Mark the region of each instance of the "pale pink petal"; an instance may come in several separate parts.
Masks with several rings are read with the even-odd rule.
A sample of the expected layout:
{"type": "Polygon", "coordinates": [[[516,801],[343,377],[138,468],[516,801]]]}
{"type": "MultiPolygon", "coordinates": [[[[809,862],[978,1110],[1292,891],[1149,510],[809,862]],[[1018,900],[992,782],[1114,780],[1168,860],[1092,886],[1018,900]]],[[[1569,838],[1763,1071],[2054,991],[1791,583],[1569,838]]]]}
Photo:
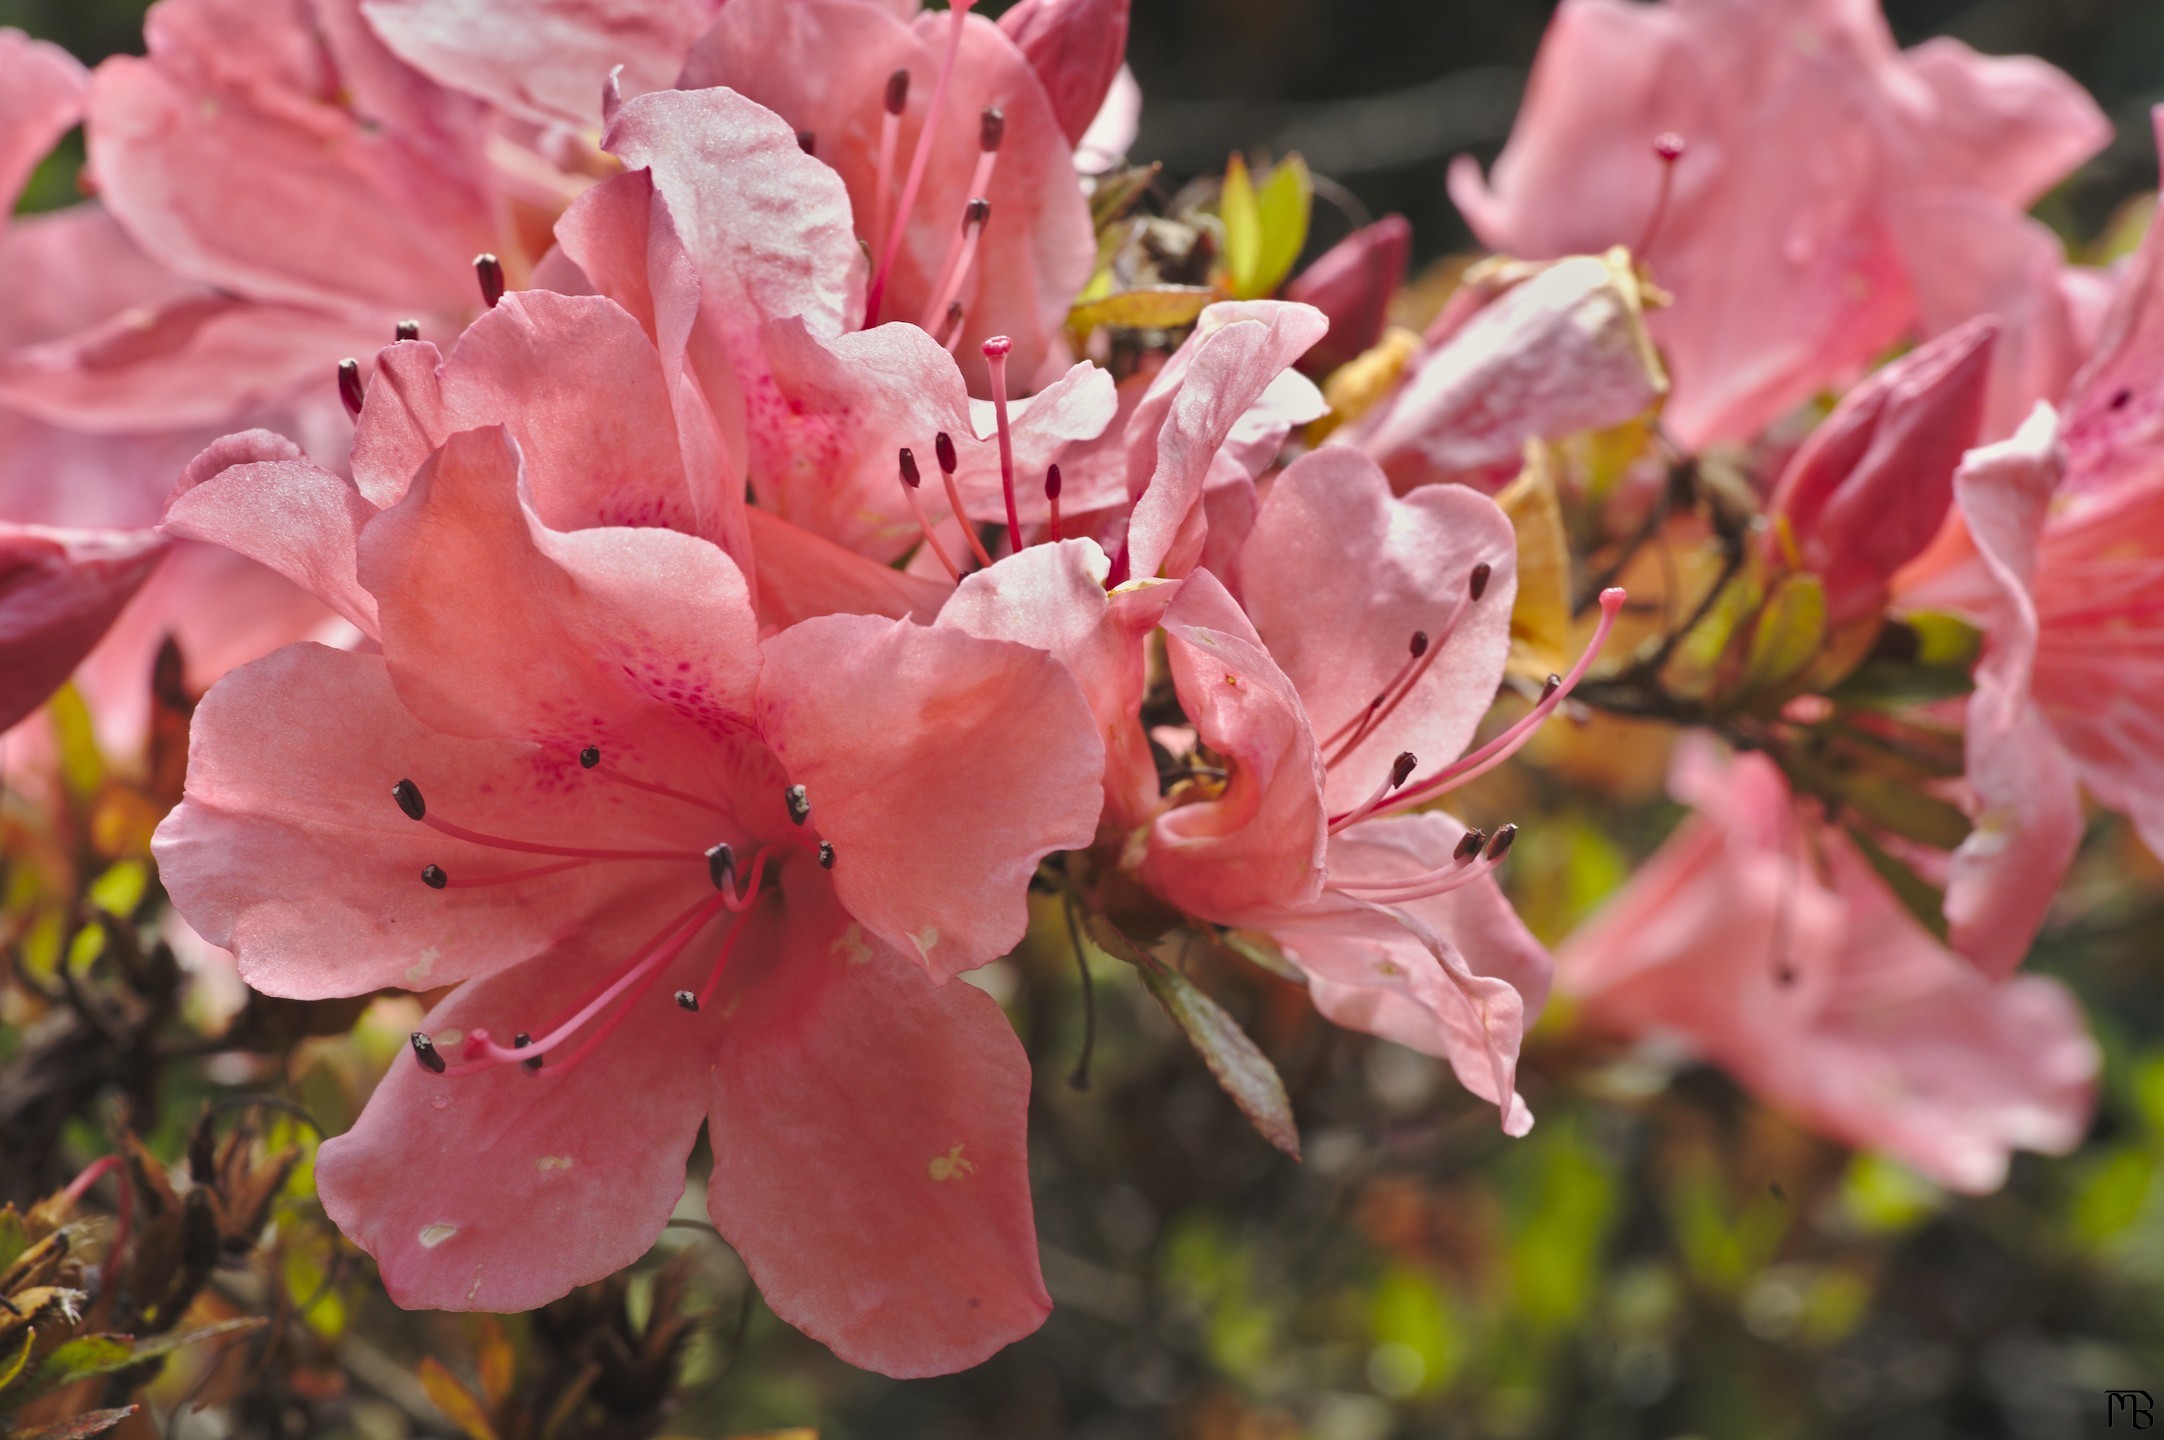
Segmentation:
{"type": "Polygon", "coordinates": [[[0,731],[7,730],[44,702],[92,648],[164,555],[165,541],[148,531],[73,531],[0,523],[0,731]]]}
{"type": "Polygon", "coordinates": [[[745,511],[759,578],[758,608],[762,633],[786,628],[804,620],[835,613],[867,614],[930,622],[951,591],[944,576],[934,580],[895,570],[794,525],[765,510],[753,508],[745,511]]]}
{"type": "Polygon", "coordinates": [[[286,577],[372,637],[377,633],[376,600],[359,585],[356,569],[360,531],[380,512],[357,492],[351,481],[323,470],[300,458],[230,464],[202,477],[185,476],[167,510],[163,530],[172,537],[210,542],[256,561],[286,577]]]}
{"type": "Polygon", "coordinates": [[[1163,618],[1167,657],[1183,708],[1203,742],[1227,760],[1230,773],[1219,796],[1167,810],[1152,825],[1140,873],[1158,895],[1191,914],[1228,919],[1260,909],[1287,909],[1313,899],[1322,886],[1327,836],[1323,765],[1299,695],[1216,577],[1202,570],[1191,574],[1163,618]]]}
{"type": "MultiPolygon", "coordinates": [[[[694,957],[687,955],[592,1054],[561,1076],[512,1064],[466,1075],[434,1075],[401,1050],[352,1129],[323,1143],[316,1162],[316,1185],[327,1214],[349,1238],[375,1258],[390,1299],[403,1307],[508,1312],[534,1308],[630,1265],[651,1247],[684,1190],[685,1168],[703,1117],[702,1082],[721,1032],[711,1019],[684,1014],[668,997],[675,986],[698,983],[694,957]]],[[[611,957],[588,950],[583,935],[502,973],[467,983],[430,1013],[426,1023],[439,1038],[486,1027],[497,1038],[540,1028],[551,1015],[575,1005],[613,968],[611,957]]]]}
{"type": "Polygon", "coordinates": [[[1039,1275],[1026,1160],[1029,1062],[996,1003],[971,985],[936,983],[921,967],[864,933],[831,902],[790,889],[788,933],[772,957],[755,957],[712,1074],[708,1124],[716,1162],[707,1198],[714,1225],[739,1253],[772,1311],[856,1365],[898,1378],[965,1369],[1039,1327],[1051,1306],[1039,1275]]]}
{"type": "Polygon", "coordinates": [[[573,936],[597,957],[623,959],[705,882],[703,861],[598,862],[551,875],[542,883],[436,890],[422,882],[422,867],[436,863],[459,881],[516,873],[549,861],[451,838],[406,818],[391,794],[401,778],[419,786],[430,810],[474,830],[546,844],[591,845],[598,827],[612,842],[683,843],[644,817],[636,792],[570,783],[580,773],[575,751],[516,742],[451,739],[424,726],[395,696],[382,659],[302,643],[238,669],[214,686],[195,716],[185,801],[160,827],[154,846],[163,880],[181,914],[206,939],[234,952],[249,983],[265,993],[313,998],[364,994],[383,987],[426,989],[501,970],[573,936]]]}
{"type": "Polygon", "coordinates": [[[18,29],[0,28],[0,230],[4,230],[17,198],[33,170],[63,134],[78,123],[88,76],[80,63],[58,45],[29,37],[18,29]]]}
{"type": "Polygon", "coordinates": [[[401,696],[415,712],[449,733],[526,738],[576,749],[590,742],[618,752],[648,747],[654,766],[727,767],[726,745],[709,743],[704,759],[693,735],[723,742],[745,730],[758,664],[753,615],[742,576],[724,552],[704,541],[668,530],[597,529],[563,533],[547,529],[521,499],[517,454],[500,428],[456,433],[421,471],[403,500],[369,525],[361,540],[359,578],[378,600],[383,648],[401,696]]]}
{"type": "Polygon", "coordinates": [[[58,339],[89,329],[125,310],[153,307],[199,289],[148,257],[100,204],[88,203],[19,218],[0,235],[0,271],[23,281],[0,312],[0,351],[58,339]]]}
{"type": "Polygon", "coordinates": [[[759,691],[759,727],[794,783],[802,785],[812,808],[809,824],[835,847],[834,884],[848,911],[884,942],[919,957],[941,979],[996,959],[1019,941],[1027,925],[1026,886],[1039,860],[1052,851],[1085,847],[1095,835],[1105,758],[1087,704],[1067,668],[1038,649],[868,616],[830,616],[802,623],[764,642],[759,691]]]}
{"type": "Polygon", "coordinates": [[[1000,16],[999,27],[1017,45],[1046,89],[1055,120],[1073,145],[1080,146],[1091,124],[1106,101],[1123,62],[1128,36],[1131,0],[1023,0],[1000,16]]]}
{"type": "Polygon", "coordinates": [[[1075,163],[1078,172],[1085,175],[1101,175],[1124,164],[1139,132],[1143,93],[1130,68],[1123,63],[1116,73],[1103,104],[1076,146],[1075,163]]]}
{"type": "Polygon", "coordinates": [[[1510,617],[1516,589],[1516,540],[1507,517],[1487,498],[1463,486],[1426,486],[1398,500],[1377,464],[1355,451],[1331,447],[1302,457],[1275,479],[1239,561],[1244,607],[1272,656],[1297,688],[1316,734],[1329,737],[1362,717],[1412,661],[1410,645],[1416,631],[1427,638],[1422,676],[1360,745],[1329,772],[1326,796],[1333,814],[1351,810],[1377,789],[1401,751],[1415,754],[1423,771],[1437,770],[1462,754],[1494,699],[1510,646],[1510,617]],[[1479,599],[1467,601],[1476,566],[1489,571],[1479,599]]]}
{"type": "Polygon", "coordinates": [[[561,122],[591,130],[601,125],[603,88],[617,66],[624,67],[620,83],[627,97],[670,87],[688,51],[718,7],[715,0],[403,0],[364,0],[361,11],[386,44],[408,63],[441,83],[483,98],[504,111],[538,123],[561,122]]]}
{"type": "MultiPolygon", "coordinates": [[[[2102,494],[2164,476],[2164,229],[2151,226],[2119,282],[2091,357],[2067,395],[2064,427],[2069,456],[2066,490],[2075,495],[2102,494]]],[[[2156,132],[2164,136],[2164,105],[2151,112],[2156,132]]]]}
{"type": "Polygon", "coordinates": [[[440,373],[442,354],[432,342],[417,340],[396,342],[380,351],[368,380],[363,410],[355,425],[350,454],[351,471],[360,493],[380,509],[394,505],[403,497],[416,472],[451,431],[443,397],[440,373]]]}
{"type": "Polygon", "coordinates": [[[2093,99],[2068,74],[2032,56],[1983,56],[1957,39],[1939,35],[1903,53],[1906,67],[1930,89],[1934,123],[1926,132],[1928,174],[1935,183],[1973,190],[2011,212],[2023,211],[2112,141],[2112,126],[2093,99]]]}

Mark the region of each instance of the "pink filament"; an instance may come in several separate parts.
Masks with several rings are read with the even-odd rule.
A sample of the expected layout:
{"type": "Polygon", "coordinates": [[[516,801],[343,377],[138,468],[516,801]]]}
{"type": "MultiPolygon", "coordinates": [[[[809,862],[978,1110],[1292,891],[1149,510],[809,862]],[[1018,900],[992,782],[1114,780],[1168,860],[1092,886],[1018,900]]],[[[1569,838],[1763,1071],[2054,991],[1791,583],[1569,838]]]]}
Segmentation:
{"type": "Polygon", "coordinates": [[[1325,766],[1333,766],[1346,758],[1377,730],[1416,685],[1441,652],[1473,603],[1470,590],[1461,592],[1452,610],[1421,656],[1410,657],[1406,665],[1370,706],[1353,733],[1327,761],[1325,766]]]}
{"type": "Polygon", "coordinates": [[[1386,774],[1382,782],[1369,798],[1347,814],[1329,824],[1328,832],[1333,835],[1365,818],[1381,806],[1390,794],[1398,788],[1395,765],[1391,773],[1386,774]]]}
{"type": "Polygon", "coordinates": [[[885,286],[907,228],[909,218],[922,183],[943,115],[945,99],[955,70],[968,13],[975,0],[953,0],[950,9],[953,20],[923,127],[919,134],[894,218],[886,236],[867,296],[865,328],[877,325],[885,286]]]}
{"type": "Polygon", "coordinates": [[[591,860],[698,860],[704,857],[697,852],[664,850],[640,851],[621,851],[561,846],[511,839],[471,830],[443,820],[431,813],[423,816],[420,822],[452,838],[487,847],[534,854],[574,857],[591,860]]]}
{"type": "Polygon", "coordinates": [[[953,472],[943,470],[943,480],[953,517],[960,528],[971,550],[981,565],[988,567],[992,564],[992,560],[975,526],[965,513],[956,477],[953,472]]]}
{"type": "Polygon", "coordinates": [[[1331,887],[1350,897],[1376,904],[1395,904],[1439,896],[1463,887],[1492,874],[1500,868],[1501,860],[1484,858],[1480,860],[1456,864],[1422,874],[1389,881],[1345,882],[1331,887]]]}
{"type": "Polygon", "coordinates": [[[982,352],[987,360],[995,412],[1010,553],[1017,553],[1023,548],[1016,496],[1006,371],[1007,357],[1013,345],[1010,338],[996,335],[983,342],[982,352]]]}
{"type": "Polygon", "coordinates": [[[873,224],[867,239],[875,243],[883,242],[887,233],[892,204],[892,169],[899,138],[900,116],[883,110],[881,120],[873,224]]]}
{"type": "Polygon", "coordinates": [[[443,888],[485,888],[520,882],[562,872],[584,868],[590,862],[582,859],[572,859],[522,870],[477,878],[447,877],[443,888]]]}
{"type": "Polygon", "coordinates": [[[717,990],[735,946],[745,927],[746,922],[740,918],[731,928],[718,953],[708,978],[696,997],[696,1003],[702,1009],[709,1003],[717,990]]]}
{"type": "Polygon", "coordinates": [[[611,766],[605,760],[593,768],[594,773],[607,780],[649,793],[682,801],[717,815],[727,816],[730,812],[724,807],[694,795],[660,784],[638,778],[611,766]]]}
{"type": "MultiPolygon", "coordinates": [[[[917,488],[903,481],[902,488],[925,540],[934,555],[957,585],[961,577],[959,570],[951,556],[936,534],[922,502],[917,488]]],[[[953,482],[949,476],[950,489],[953,482]]]]}
{"type": "Polygon", "coordinates": [[[920,327],[930,333],[957,301],[974,260],[983,232],[989,221],[988,205],[983,219],[973,219],[965,207],[965,218],[950,245],[933,298],[926,308],[920,327]]]}

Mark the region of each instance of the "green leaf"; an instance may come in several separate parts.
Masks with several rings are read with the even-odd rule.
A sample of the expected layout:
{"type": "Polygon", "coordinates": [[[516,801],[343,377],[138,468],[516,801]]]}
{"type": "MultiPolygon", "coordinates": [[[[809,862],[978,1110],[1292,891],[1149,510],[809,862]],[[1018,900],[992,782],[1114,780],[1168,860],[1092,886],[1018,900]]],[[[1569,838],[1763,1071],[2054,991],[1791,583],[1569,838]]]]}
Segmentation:
{"type": "Polygon", "coordinates": [[[1962,617],[1942,612],[1923,611],[1908,613],[1902,621],[1918,638],[1917,662],[1928,667],[1970,670],[1982,652],[1982,634],[1979,628],[1962,617]]]}
{"type": "Polygon", "coordinates": [[[1107,953],[1138,968],[1146,986],[1204,1060],[1221,1087],[1264,1139],[1296,1160],[1301,1158],[1297,1127],[1283,1082],[1272,1064],[1227,1012],[1184,976],[1143,951],[1103,915],[1090,914],[1087,924],[1088,935],[1107,953]]]}
{"type": "Polygon", "coordinates": [[[91,1335],[69,1340],[46,1355],[26,1383],[30,1394],[40,1394],[84,1378],[110,1373],[126,1367],[138,1358],[134,1342],[127,1336],[91,1335]]]}
{"type": "Polygon", "coordinates": [[[1259,933],[1230,930],[1218,937],[1224,947],[1261,969],[1281,979],[1302,984],[1306,983],[1306,973],[1282,953],[1280,947],[1268,937],[1259,933]]]}
{"type": "Polygon", "coordinates": [[[0,1273],[4,1273],[29,1248],[30,1240],[26,1222],[20,1213],[11,1205],[0,1209],[0,1273]]]}
{"type": "Polygon", "coordinates": [[[1145,166],[1134,166],[1100,177],[1091,191],[1089,201],[1093,230],[1101,230],[1125,216],[1148,190],[1162,168],[1160,164],[1154,162],[1145,166]]]}
{"type": "Polygon", "coordinates": [[[1943,943],[1947,937],[1947,924],[1943,913],[1944,893],[1926,881],[1907,865],[1887,852],[1863,829],[1852,825],[1843,827],[1872,867],[1888,885],[1902,905],[1931,934],[1943,943]]]}
{"type": "Polygon", "coordinates": [[[0,1358],[0,1392],[4,1392],[21,1374],[26,1366],[35,1342],[36,1334],[35,1329],[25,1328],[22,1335],[22,1343],[12,1358],[0,1358]]]}
{"type": "Polygon", "coordinates": [[[1225,230],[1224,257],[1230,291],[1238,299],[1260,298],[1273,293],[1289,273],[1305,243],[1312,200],[1312,179],[1302,159],[1296,153],[1272,168],[1258,189],[1241,155],[1229,157],[1220,202],[1220,214],[1225,230]]]}
{"type": "Polygon", "coordinates": [[[1782,580],[1761,612],[1748,645],[1740,692],[1749,693],[1773,690],[1802,674],[1816,657],[1825,639],[1827,614],[1823,586],[1816,576],[1798,573],[1782,580]]]}
{"type": "Polygon", "coordinates": [[[1841,796],[1856,812],[1883,830],[1938,849],[1953,850],[1969,836],[1971,823],[1958,807],[1906,785],[1880,777],[1859,775],[1849,777],[1841,788],[1841,796]]]}
{"type": "Polygon", "coordinates": [[[1123,291],[1076,304],[1067,315],[1068,327],[1084,334],[1099,327],[1130,329],[1174,329],[1192,324],[1216,293],[1205,287],[1177,286],[1154,286],[1123,291]]]}
{"type": "Polygon", "coordinates": [[[1838,704],[1854,708],[1884,711],[1900,711],[1971,693],[1974,684],[1968,671],[1959,668],[1922,666],[1874,658],[1865,662],[1827,693],[1827,698],[1838,704]]]}
{"type": "Polygon", "coordinates": [[[11,1440],[87,1440],[106,1433],[137,1412],[140,1406],[130,1405],[122,1408],[93,1411],[48,1425],[10,1432],[11,1440]]]}

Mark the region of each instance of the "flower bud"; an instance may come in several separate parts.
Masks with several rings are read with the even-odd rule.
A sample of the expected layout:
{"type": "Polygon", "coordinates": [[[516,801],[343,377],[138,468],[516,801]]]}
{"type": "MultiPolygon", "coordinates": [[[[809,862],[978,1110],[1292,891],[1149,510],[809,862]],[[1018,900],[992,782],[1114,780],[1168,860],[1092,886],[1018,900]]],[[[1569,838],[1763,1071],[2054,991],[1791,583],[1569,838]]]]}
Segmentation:
{"type": "Polygon", "coordinates": [[[1383,335],[1389,302],[1404,282],[1410,260],[1412,231],[1404,216],[1393,214],[1353,232],[1327,251],[1285,286],[1284,298],[1315,306],[1329,318],[1330,328],[1324,339],[1304,356],[1300,367],[1312,375],[1327,374],[1376,345],[1383,335]]]}
{"type": "Polygon", "coordinates": [[[999,18],[999,27],[1023,53],[1043,85],[1059,125],[1071,144],[1078,144],[1103,103],[1118,72],[1126,50],[1131,0],[1022,0],[999,18]]]}

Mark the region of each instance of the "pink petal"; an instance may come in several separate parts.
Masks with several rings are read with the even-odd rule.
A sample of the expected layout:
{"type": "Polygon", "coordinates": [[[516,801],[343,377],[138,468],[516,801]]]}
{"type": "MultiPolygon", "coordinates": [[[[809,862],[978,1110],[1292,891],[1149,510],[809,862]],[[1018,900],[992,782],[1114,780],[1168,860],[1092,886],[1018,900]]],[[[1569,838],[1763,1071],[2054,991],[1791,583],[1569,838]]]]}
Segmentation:
{"type": "Polygon", "coordinates": [[[396,504],[405,494],[415,474],[452,431],[439,376],[443,357],[434,343],[419,340],[397,342],[380,350],[368,381],[364,408],[356,423],[350,453],[351,471],[360,494],[382,509],[396,504]]]}
{"type": "Polygon", "coordinates": [[[206,541],[256,561],[286,577],[373,637],[378,631],[375,598],[361,587],[356,574],[359,539],[363,528],[379,513],[347,479],[322,470],[302,458],[291,458],[220,465],[206,477],[185,476],[167,510],[163,531],[173,537],[206,541]]]}
{"type": "Polygon", "coordinates": [[[550,531],[521,500],[517,456],[501,428],[456,433],[421,471],[403,500],[369,525],[361,540],[359,578],[378,601],[384,651],[401,696],[416,713],[449,733],[527,738],[576,750],[589,742],[617,750],[645,745],[657,766],[728,767],[719,753],[700,760],[695,735],[720,740],[743,732],[758,666],[753,616],[741,573],[721,550],[694,537],[660,529],[550,531]]]}
{"type": "Polygon", "coordinates": [[[492,973],[549,951],[570,936],[600,960],[623,959],[706,878],[698,860],[597,863],[552,875],[544,882],[440,891],[421,883],[422,867],[435,863],[459,880],[510,874],[548,861],[451,838],[405,818],[390,791],[401,778],[415,781],[432,811],[476,831],[556,845],[592,845],[598,829],[613,845],[697,848],[644,811],[635,792],[578,783],[575,751],[511,741],[455,739],[429,729],[398,700],[382,659],[303,643],[233,671],[213,688],[196,714],[185,799],[160,827],[153,849],[176,908],[205,939],[233,951],[249,984],[267,993],[308,998],[364,994],[385,987],[424,989],[492,973]]]}
{"type": "Polygon", "coordinates": [[[1012,643],[867,616],[836,616],[806,621],[764,642],[759,691],[760,729],[794,782],[805,787],[817,833],[835,846],[834,885],[845,907],[883,942],[920,957],[940,979],[986,963],[1011,949],[1027,928],[1026,888],[1039,860],[1052,851],[1085,847],[1094,835],[1105,758],[1087,704],[1066,668],[1042,652],[1012,643]]]}
{"type": "Polygon", "coordinates": [[[930,622],[950,592],[944,576],[936,581],[898,571],[840,546],[759,508],[746,509],[760,584],[758,604],[762,632],[784,629],[806,619],[837,613],[866,614],[930,622]]]}
{"type": "Polygon", "coordinates": [[[1027,1059],[997,1004],[971,985],[937,983],[915,963],[862,932],[839,908],[791,889],[788,932],[756,978],[748,979],[712,1075],[709,1129],[716,1160],[707,1200],[715,1225],[740,1255],[773,1311],[855,1365],[898,1377],[927,1376],[967,1368],[1038,1327],[1051,1308],[1039,1274],[1026,1164],[1027,1059]]]}
{"type": "Polygon", "coordinates": [[[2032,56],[1985,56],[1956,39],[1939,35],[1903,53],[1907,69],[1930,89],[1934,123],[1927,132],[1929,173],[1935,182],[1974,190],[2011,211],[2025,211],[2068,175],[2111,143],[2113,128],[2094,100],[2068,74],[2032,56]]]}
{"type": "Polygon", "coordinates": [[[471,127],[457,149],[323,99],[335,93],[340,63],[303,0],[171,0],[145,23],[149,58],[115,57],[94,75],[89,105],[89,152],[104,201],[147,249],[191,278],[271,301],[385,307],[399,314],[460,311],[473,304],[471,258],[494,245],[478,130],[471,127]]]}
{"type": "MultiPolygon", "coordinates": [[[[668,997],[677,984],[698,984],[698,958],[688,953],[591,1055],[562,1075],[511,1065],[460,1076],[433,1075],[401,1051],[351,1131],[323,1143],[315,1167],[324,1210],[348,1237],[375,1258],[391,1300],[407,1307],[508,1312],[535,1308],[627,1266],[650,1249],[684,1190],[685,1168],[702,1120],[703,1085],[720,1032],[712,1017],[686,1015],[668,997]]],[[[497,975],[468,982],[430,1013],[426,1023],[438,1039],[484,1027],[501,1042],[577,1004],[613,965],[575,940],[497,975]]]]}
{"type": "Polygon", "coordinates": [[[1333,814],[1353,809],[1378,787],[1401,751],[1415,754],[1424,770],[1437,770],[1462,754],[1492,703],[1508,656],[1517,541],[1506,516],[1487,498],[1462,486],[1426,486],[1398,500],[1375,462],[1351,449],[1331,448],[1305,455],[1276,478],[1239,560],[1244,607],[1277,663],[1297,688],[1317,735],[1328,736],[1369,713],[1371,705],[1407,667],[1414,632],[1424,633],[1435,652],[1418,682],[1347,759],[1331,768],[1325,794],[1333,814]],[[1445,631],[1478,565],[1490,567],[1486,585],[1455,628],[1445,631]]]}
{"type": "Polygon", "coordinates": [[[1042,83],[1051,102],[1054,117],[1072,145],[1079,146],[1110,91],[1123,62],[1127,42],[1131,0],[1023,0],[1000,16],[999,28],[1017,45],[1042,83]]]}
{"type": "Polygon", "coordinates": [[[1207,528],[1202,511],[1204,486],[1214,457],[1244,415],[1277,377],[1324,334],[1328,321],[1312,308],[1281,301],[1216,304],[1206,309],[1192,336],[1167,363],[1129,418],[1127,470],[1130,492],[1138,495],[1127,535],[1128,574],[1138,578],[1183,576],[1199,560],[1207,528]]]}
{"type": "Polygon", "coordinates": [[[1852,621],[1881,607],[1892,575],[1921,552],[1940,528],[1951,502],[1954,470],[1980,429],[1998,321],[1982,316],[1887,366],[1853,389],[1792,457],[1777,486],[1770,509],[1788,535],[1768,537],[1769,554],[1793,544],[1804,566],[1824,580],[1832,626],[1852,621]]]}
{"type": "Polygon", "coordinates": [[[58,45],[32,38],[17,29],[0,29],[0,231],[28,177],[49,150],[79,120],[88,77],[81,64],[58,45]]]}
{"type": "Polygon", "coordinates": [[[148,531],[69,531],[0,523],[0,732],[10,728],[45,701],[108,628],[165,553],[163,539],[148,531]]]}
{"type": "Polygon", "coordinates": [[[362,10],[373,29],[403,60],[445,85],[485,99],[503,111],[542,124],[560,122],[589,130],[601,126],[603,89],[616,67],[624,67],[620,84],[628,97],[670,87],[691,45],[712,18],[717,0],[530,0],[512,5],[502,0],[365,0],[362,10]]]}
{"type": "Polygon", "coordinates": [[[1228,920],[1258,909],[1286,909],[1314,899],[1322,885],[1327,836],[1323,766],[1299,695],[1216,577],[1201,570],[1190,576],[1164,617],[1167,657],[1183,708],[1203,742],[1229,762],[1230,776],[1218,798],[1168,809],[1153,823],[1140,873],[1156,893],[1189,914],[1228,920]]]}
{"type": "Polygon", "coordinates": [[[152,307],[198,290],[145,254],[100,204],[88,203],[19,218],[0,235],[0,270],[24,281],[0,315],[0,352],[58,339],[93,328],[125,310],[152,307]]]}
{"type": "Polygon", "coordinates": [[[1386,327],[1388,302],[1404,282],[1411,256],[1412,232],[1409,221],[1394,213],[1352,232],[1315,260],[1284,288],[1287,300],[1309,304],[1323,312],[1330,322],[1329,334],[1305,357],[1304,368],[1321,375],[1346,363],[1377,343],[1386,327]]]}
{"type": "MultiPolygon", "coordinates": [[[[2066,488],[2072,495],[2102,494],[2145,481],[2164,467],[2164,231],[2151,227],[2120,281],[2091,356],[2066,397],[2065,432],[2070,459],[2066,488]]],[[[2151,111],[2156,132],[2164,136],[2164,105],[2151,111]]]]}

